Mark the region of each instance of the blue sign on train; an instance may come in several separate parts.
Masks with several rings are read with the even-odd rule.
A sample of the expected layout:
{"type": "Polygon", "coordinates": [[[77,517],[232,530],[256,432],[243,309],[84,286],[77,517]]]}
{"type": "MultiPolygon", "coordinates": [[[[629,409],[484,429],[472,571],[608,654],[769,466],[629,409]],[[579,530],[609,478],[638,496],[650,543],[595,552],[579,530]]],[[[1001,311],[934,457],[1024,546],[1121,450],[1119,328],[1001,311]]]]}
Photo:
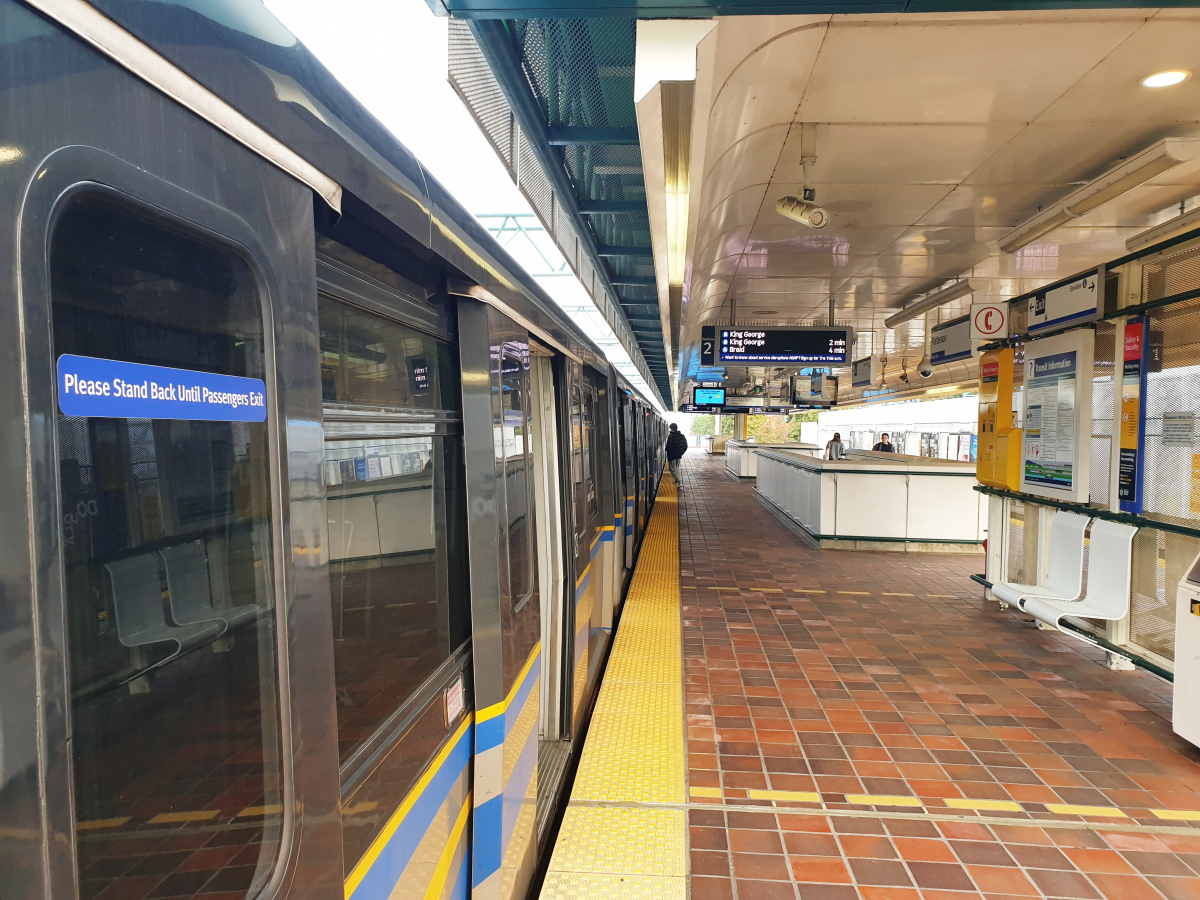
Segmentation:
{"type": "Polygon", "coordinates": [[[58,359],[58,393],[60,410],[67,416],[86,417],[262,422],[266,420],[265,383],[257,379],[65,354],[58,359]]]}

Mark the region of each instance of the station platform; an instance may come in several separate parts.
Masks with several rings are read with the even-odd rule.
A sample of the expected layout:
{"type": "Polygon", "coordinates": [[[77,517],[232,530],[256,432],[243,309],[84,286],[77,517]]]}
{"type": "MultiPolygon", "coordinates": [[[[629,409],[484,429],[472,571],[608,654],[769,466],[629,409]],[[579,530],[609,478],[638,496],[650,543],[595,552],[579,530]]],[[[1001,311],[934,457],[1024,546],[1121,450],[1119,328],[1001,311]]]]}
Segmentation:
{"type": "Polygon", "coordinates": [[[1100,652],[987,601],[968,576],[982,569],[982,555],[813,550],[757,501],[752,485],[729,478],[721,460],[693,451],[685,457],[680,491],[665,476],[622,616],[577,775],[542,888],[541,898],[605,897],[710,900],[875,900],[1030,897],[1200,900],[1200,753],[1170,731],[1170,684],[1144,671],[1109,671],[1100,652]]]}

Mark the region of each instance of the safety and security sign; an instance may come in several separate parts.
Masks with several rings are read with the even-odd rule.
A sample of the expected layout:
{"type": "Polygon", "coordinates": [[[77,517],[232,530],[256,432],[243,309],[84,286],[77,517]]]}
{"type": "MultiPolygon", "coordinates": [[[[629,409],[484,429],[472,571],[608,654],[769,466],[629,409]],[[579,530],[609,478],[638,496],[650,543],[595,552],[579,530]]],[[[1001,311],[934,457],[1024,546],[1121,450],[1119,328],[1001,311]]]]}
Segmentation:
{"type": "Polygon", "coordinates": [[[1149,318],[1144,316],[1129,320],[1125,325],[1120,418],[1118,486],[1118,497],[1122,511],[1137,514],[1142,513],[1145,433],[1145,405],[1142,399],[1146,394],[1149,342],[1149,318]]]}
{"type": "Polygon", "coordinates": [[[970,309],[970,340],[988,342],[1008,338],[1008,306],[1007,302],[973,304],[970,309]]]}
{"type": "Polygon", "coordinates": [[[257,379],[65,354],[59,357],[57,374],[59,407],[65,416],[83,417],[262,422],[266,420],[265,383],[257,379]]]}

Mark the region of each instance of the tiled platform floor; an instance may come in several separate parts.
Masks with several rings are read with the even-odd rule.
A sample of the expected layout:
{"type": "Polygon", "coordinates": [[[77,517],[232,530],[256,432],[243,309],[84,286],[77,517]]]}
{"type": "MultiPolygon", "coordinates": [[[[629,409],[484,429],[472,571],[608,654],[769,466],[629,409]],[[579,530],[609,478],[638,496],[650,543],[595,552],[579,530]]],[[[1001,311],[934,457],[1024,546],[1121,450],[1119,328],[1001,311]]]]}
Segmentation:
{"type": "Polygon", "coordinates": [[[984,601],[969,574],[982,568],[982,556],[812,551],[757,502],[750,484],[726,476],[721,457],[688,454],[680,502],[681,582],[689,761],[691,897],[695,900],[795,900],[1016,897],[1200,900],[1200,822],[1161,820],[1151,810],[1200,810],[1200,754],[1170,732],[1170,686],[1146,672],[1109,672],[1099,653],[1070,638],[1037,630],[1022,618],[984,601]],[[761,791],[816,792],[820,802],[797,803],[762,798],[761,791]],[[888,795],[897,805],[875,806],[857,795],[888,795]],[[1075,814],[1071,806],[1107,807],[1103,816],[1075,814]],[[1000,811],[955,808],[988,800],[1000,811]]]}

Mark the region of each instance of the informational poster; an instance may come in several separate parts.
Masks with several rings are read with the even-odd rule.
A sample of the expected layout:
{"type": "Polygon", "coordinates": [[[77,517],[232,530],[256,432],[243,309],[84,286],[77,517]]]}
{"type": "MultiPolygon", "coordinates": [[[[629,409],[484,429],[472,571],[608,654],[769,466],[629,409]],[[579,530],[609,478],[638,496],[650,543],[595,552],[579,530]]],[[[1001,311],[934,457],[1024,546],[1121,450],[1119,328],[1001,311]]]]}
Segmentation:
{"type": "Polygon", "coordinates": [[[1121,511],[1137,514],[1142,513],[1143,475],[1145,436],[1145,403],[1149,340],[1149,317],[1131,318],[1125,325],[1119,437],[1118,497],[1121,511]]]}
{"type": "Polygon", "coordinates": [[[424,395],[430,392],[430,378],[431,372],[426,356],[409,356],[407,360],[411,388],[415,395],[424,395]]]}
{"type": "Polygon", "coordinates": [[[1163,413],[1162,436],[1162,447],[1192,447],[1194,441],[1195,411],[1167,411],[1163,413]]]}
{"type": "Polygon", "coordinates": [[[1094,331],[1087,329],[1034,341],[1027,345],[1025,355],[1024,398],[1025,405],[1021,486],[1023,491],[1043,496],[1082,502],[1089,501],[1091,391],[1093,368],[1094,331]]]}

